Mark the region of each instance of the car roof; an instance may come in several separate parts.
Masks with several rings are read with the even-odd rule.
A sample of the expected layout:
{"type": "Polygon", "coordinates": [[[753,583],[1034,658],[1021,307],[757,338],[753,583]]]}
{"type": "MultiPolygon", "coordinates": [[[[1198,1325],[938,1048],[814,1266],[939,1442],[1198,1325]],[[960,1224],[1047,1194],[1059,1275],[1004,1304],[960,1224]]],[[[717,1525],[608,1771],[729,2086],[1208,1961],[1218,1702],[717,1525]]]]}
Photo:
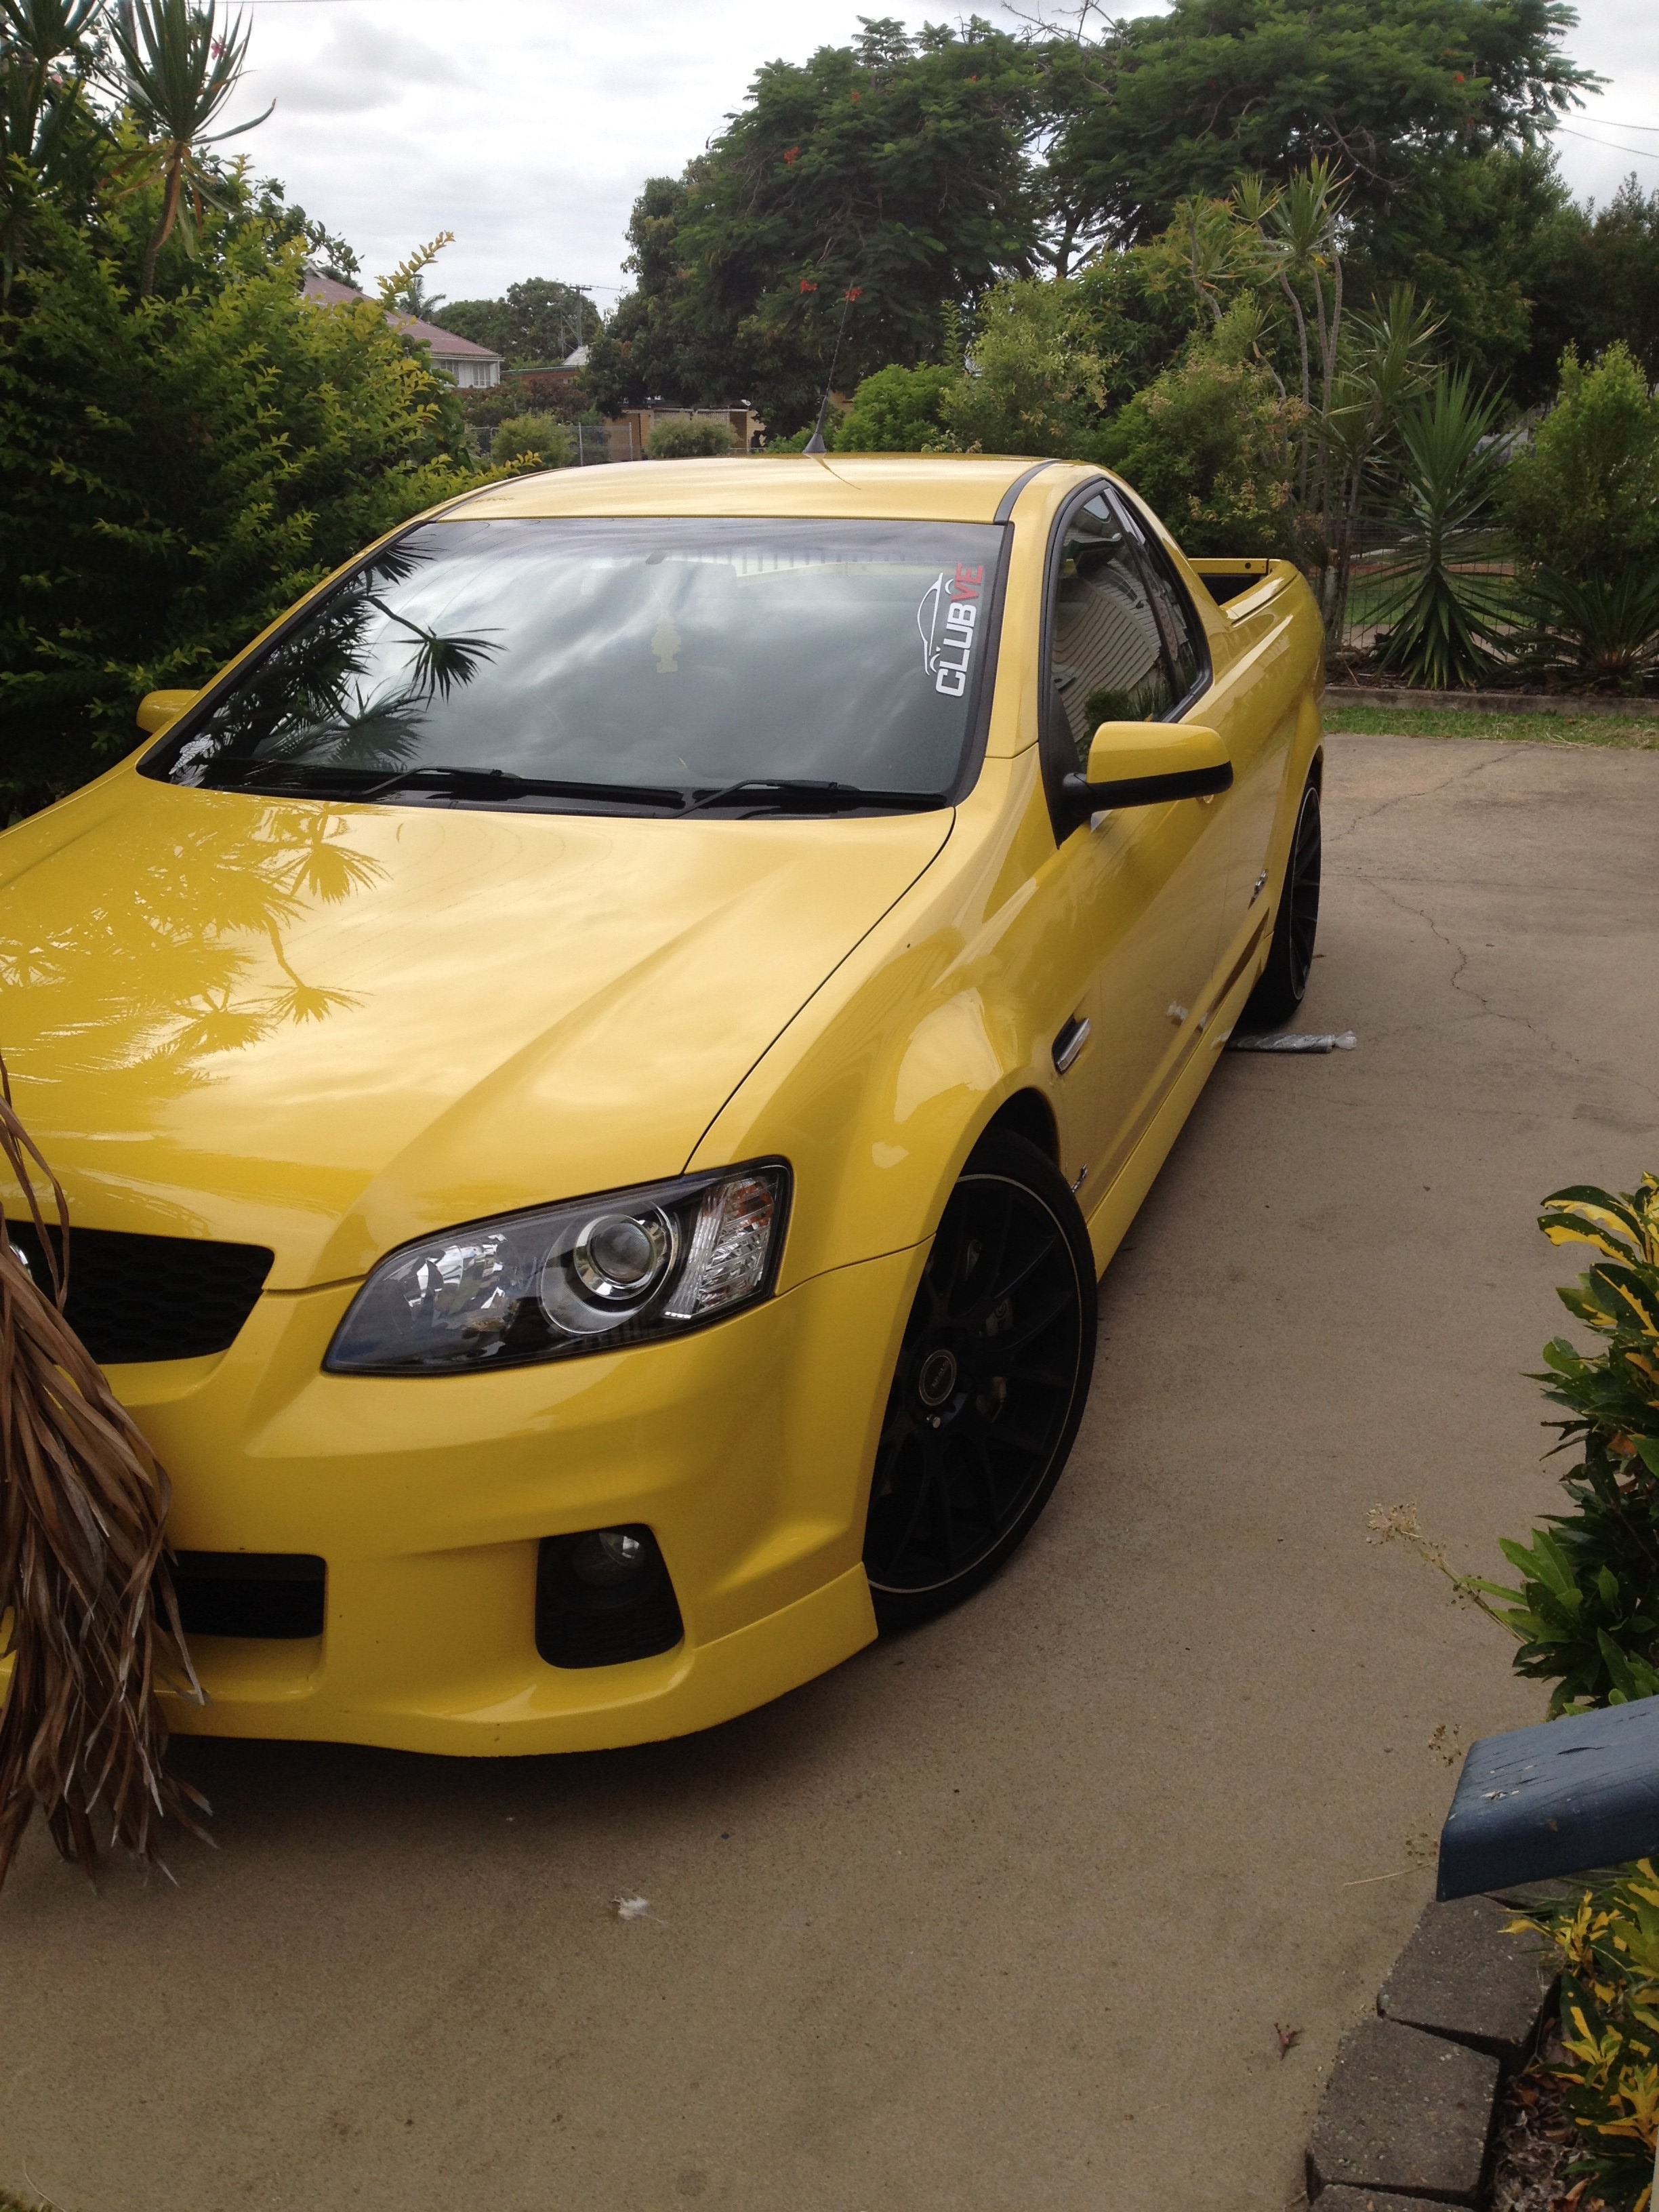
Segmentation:
{"type": "Polygon", "coordinates": [[[443,520],[553,517],[705,516],[992,521],[1013,486],[1050,464],[1025,456],[839,454],[823,457],[729,458],[609,465],[538,473],[492,484],[446,508],[443,520]]]}

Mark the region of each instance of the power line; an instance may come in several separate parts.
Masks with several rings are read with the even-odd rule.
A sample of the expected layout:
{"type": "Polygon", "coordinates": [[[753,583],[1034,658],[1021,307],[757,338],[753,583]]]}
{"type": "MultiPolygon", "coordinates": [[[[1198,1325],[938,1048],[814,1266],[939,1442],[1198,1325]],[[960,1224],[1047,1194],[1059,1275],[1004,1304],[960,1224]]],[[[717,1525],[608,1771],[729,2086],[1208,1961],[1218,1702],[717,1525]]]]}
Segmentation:
{"type": "Polygon", "coordinates": [[[1576,131],[1564,125],[1556,125],[1556,129],[1564,134],[1571,136],[1607,150],[1613,150],[1640,158],[1659,160],[1659,151],[1650,149],[1639,149],[1596,138],[1586,132],[1576,131]]]}

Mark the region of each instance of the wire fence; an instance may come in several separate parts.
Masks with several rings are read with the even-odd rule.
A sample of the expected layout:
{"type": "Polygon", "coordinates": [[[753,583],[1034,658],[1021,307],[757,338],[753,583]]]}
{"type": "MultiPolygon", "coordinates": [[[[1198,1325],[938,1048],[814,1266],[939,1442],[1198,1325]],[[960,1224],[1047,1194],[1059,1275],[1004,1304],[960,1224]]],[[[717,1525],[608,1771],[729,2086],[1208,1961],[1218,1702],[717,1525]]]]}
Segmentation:
{"type": "MultiPolygon", "coordinates": [[[[1334,657],[1359,673],[1374,667],[1385,652],[1392,629],[1418,586],[1418,563],[1404,561],[1395,531],[1387,522],[1362,520],[1355,527],[1346,603],[1338,632],[1333,639],[1334,657]]],[[[1483,549],[1470,556],[1453,559],[1448,566],[1471,584],[1471,597],[1497,635],[1494,642],[1501,655],[1504,632],[1522,627],[1516,562],[1501,548],[1483,549]]]]}

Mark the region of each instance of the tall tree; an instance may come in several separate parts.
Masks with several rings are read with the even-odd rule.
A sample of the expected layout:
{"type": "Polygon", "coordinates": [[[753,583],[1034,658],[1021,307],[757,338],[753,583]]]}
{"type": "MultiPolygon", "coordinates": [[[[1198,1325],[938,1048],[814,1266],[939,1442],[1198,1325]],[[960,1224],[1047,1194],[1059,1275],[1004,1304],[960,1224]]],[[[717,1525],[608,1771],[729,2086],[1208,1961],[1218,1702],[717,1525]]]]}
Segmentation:
{"type": "Polygon", "coordinates": [[[1534,143],[1595,78],[1567,58],[1559,42],[1577,17],[1559,0],[1176,0],[1168,15],[1120,20],[1097,41],[1077,41],[1078,62],[1058,86],[1072,106],[1058,118],[1050,154],[1050,191],[1106,226],[1121,243],[1146,240],[1170,222],[1176,202],[1195,192],[1221,196],[1244,170],[1283,180],[1316,155],[1330,158],[1354,181],[1350,216],[1362,226],[1423,167],[1534,143]]]}
{"type": "Polygon", "coordinates": [[[866,19],[854,46],[822,48],[800,67],[776,61],[759,71],[745,107],[679,180],[653,179],[636,205],[630,234],[637,290],[620,305],[590,363],[590,381],[602,406],[658,396],[687,401],[750,397],[773,428],[785,431],[811,419],[844,325],[835,380],[844,389],[887,362],[911,365],[934,356],[943,340],[948,309],[969,307],[1000,276],[1028,272],[1036,260],[1040,213],[1029,149],[1040,125],[1040,70],[1033,46],[972,17],[955,30],[932,26],[913,40],[894,19],[866,19]]]}
{"type": "Polygon", "coordinates": [[[592,342],[603,320],[593,300],[579,288],[555,280],[534,276],[507,287],[503,297],[449,302],[444,312],[444,327],[502,355],[509,367],[515,368],[546,368],[562,362],[577,347],[592,342]]]}

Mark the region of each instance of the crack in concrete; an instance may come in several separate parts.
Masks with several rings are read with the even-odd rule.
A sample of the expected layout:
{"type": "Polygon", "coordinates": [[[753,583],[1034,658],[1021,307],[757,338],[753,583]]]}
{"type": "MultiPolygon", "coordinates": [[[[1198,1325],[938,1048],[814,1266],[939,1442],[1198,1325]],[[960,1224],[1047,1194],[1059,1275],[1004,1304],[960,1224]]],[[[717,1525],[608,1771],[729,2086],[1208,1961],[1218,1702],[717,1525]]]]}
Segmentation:
{"type": "Polygon", "coordinates": [[[1368,823],[1397,805],[1413,799],[1434,796],[1458,782],[1467,781],[1523,750],[1518,744],[1504,744],[1485,739],[1461,741],[1480,744],[1491,749],[1487,756],[1470,762],[1430,785],[1416,790],[1401,793],[1357,812],[1341,830],[1326,830],[1324,842],[1328,846],[1351,836],[1364,823],[1368,823]]]}
{"type": "Polygon", "coordinates": [[[1601,1073],[1627,1084],[1636,1091],[1659,1104],[1659,1090],[1639,1080],[1627,1069],[1607,1067],[1605,1063],[1587,1063],[1576,1053],[1526,1015],[1504,1010],[1473,984],[1463,981],[1471,959],[1470,952],[1439,925],[1426,907],[1416,905],[1395,894],[1378,878],[1358,873],[1353,878],[1384,898],[1400,912],[1415,916],[1425,923],[1432,936],[1456,957],[1448,981],[1453,991],[1474,1000],[1481,1016],[1519,1026],[1577,1070],[1601,1073]]]}

